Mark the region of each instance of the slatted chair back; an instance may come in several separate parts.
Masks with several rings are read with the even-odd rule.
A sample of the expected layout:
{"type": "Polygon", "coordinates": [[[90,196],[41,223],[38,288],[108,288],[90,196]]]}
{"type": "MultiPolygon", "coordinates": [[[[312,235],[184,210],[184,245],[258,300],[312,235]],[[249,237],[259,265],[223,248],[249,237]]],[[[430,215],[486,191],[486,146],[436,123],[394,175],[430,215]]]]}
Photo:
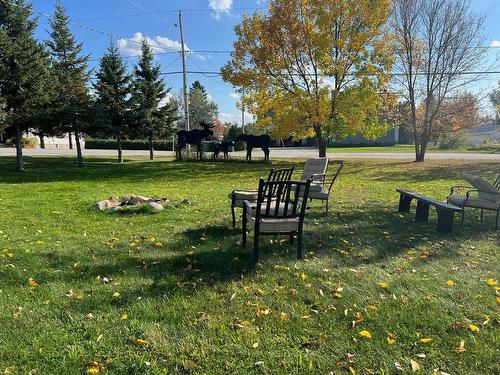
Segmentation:
{"type": "MultiPolygon", "coordinates": [[[[267,179],[267,182],[284,181],[290,181],[294,170],[294,166],[290,166],[292,167],[284,168],[272,168],[267,179]]],[[[272,188],[269,195],[274,196],[276,193],[276,187],[277,186],[273,185],[274,191],[272,188]]],[[[270,186],[266,184],[265,189],[270,188],[270,186]]]]}
{"type": "Polygon", "coordinates": [[[266,182],[260,178],[259,184],[258,197],[255,215],[256,222],[258,223],[260,218],[271,218],[278,219],[295,218],[299,217],[302,223],[304,217],[311,180],[303,181],[272,181],[266,182]]]}
{"type": "Polygon", "coordinates": [[[493,184],[494,187],[498,190],[500,190],[500,176],[499,174],[493,184]]]}

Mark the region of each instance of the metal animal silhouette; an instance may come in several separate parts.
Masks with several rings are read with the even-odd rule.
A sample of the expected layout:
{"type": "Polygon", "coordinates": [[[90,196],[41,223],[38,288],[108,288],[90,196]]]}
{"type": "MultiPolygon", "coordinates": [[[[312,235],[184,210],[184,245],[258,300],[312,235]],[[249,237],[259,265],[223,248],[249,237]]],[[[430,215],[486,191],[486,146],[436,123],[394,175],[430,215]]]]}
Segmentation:
{"type": "Polygon", "coordinates": [[[197,150],[197,156],[201,161],[202,155],[202,141],[214,135],[212,130],[215,126],[214,124],[203,121],[199,125],[204,129],[194,129],[189,131],[183,130],[178,131],[177,134],[178,141],[177,144],[177,149],[176,151],[178,160],[182,160],[181,152],[186,146],[188,144],[196,146],[197,150]]]}
{"type": "Polygon", "coordinates": [[[253,148],[261,148],[264,153],[264,161],[269,161],[269,151],[270,135],[263,135],[257,136],[253,135],[241,134],[237,137],[236,141],[245,141],[247,148],[246,160],[250,161],[253,148]]]}
{"type": "Polygon", "coordinates": [[[225,141],[223,142],[219,142],[215,147],[214,156],[213,154],[214,159],[217,159],[220,153],[222,152],[224,157],[224,161],[229,159],[229,151],[231,147],[234,147],[234,142],[232,141],[225,141]]]}

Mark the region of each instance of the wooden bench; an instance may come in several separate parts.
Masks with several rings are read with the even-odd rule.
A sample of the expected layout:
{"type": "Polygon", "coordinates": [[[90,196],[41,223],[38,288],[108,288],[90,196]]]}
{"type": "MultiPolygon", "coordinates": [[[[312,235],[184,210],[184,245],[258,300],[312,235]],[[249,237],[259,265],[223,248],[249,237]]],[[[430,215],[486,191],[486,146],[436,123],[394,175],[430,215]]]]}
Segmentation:
{"type": "Polygon", "coordinates": [[[400,194],[400,196],[398,212],[410,212],[411,203],[413,199],[417,199],[417,205],[415,217],[415,222],[427,222],[429,215],[429,209],[431,205],[435,207],[438,216],[437,231],[444,233],[451,233],[452,231],[454,215],[457,212],[462,212],[462,208],[433,199],[414,192],[401,189],[396,189],[400,194]]]}

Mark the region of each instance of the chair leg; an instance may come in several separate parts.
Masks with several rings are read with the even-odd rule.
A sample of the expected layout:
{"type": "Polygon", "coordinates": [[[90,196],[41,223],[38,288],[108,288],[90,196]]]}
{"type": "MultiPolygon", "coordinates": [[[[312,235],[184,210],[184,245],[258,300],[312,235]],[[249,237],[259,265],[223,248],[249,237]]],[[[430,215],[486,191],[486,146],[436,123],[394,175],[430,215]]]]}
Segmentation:
{"type": "Polygon", "coordinates": [[[500,210],[497,210],[496,219],[496,228],[498,231],[499,226],[500,210]]]}
{"type": "Polygon", "coordinates": [[[294,241],[294,235],[293,233],[289,235],[289,243],[293,245],[294,241]]]}
{"type": "Polygon", "coordinates": [[[461,222],[461,226],[462,228],[464,224],[465,208],[466,207],[462,207],[462,211],[461,222]]]}
{"type": "Polygon", "coordinates": [[[242,221],[242,247],[246,247],[247,237],[247,226],[246,211],[246,207],[244,207],[244,209],[242,221]]]}
{"type": "Polygon", "coordinates": [[[302,231],[300,231],[298,232],[297,245],[297,257],[299,260],[303,259],[302,239],[302,231]]]}
{"type": "Polygon", "coordinates": [[[234,229],[236,224],[235,213],[235,209],[234,202],[235,198],[233,193],[231,204],[232,218],[232,224],[234,229]]]}
{"type": "Polygon", "coordinates": [[[329,212],[329,200],[327,197],[326,202],[326,214],[330,213],[329,212]]]}
{"type": "Polygon", "coordinates": [[[480,221],[483,222],[483,209],[481,209],[480,212],[480,221]]]}
{"type": "Polygon", "coordinates": [[[253,253],[253,257],[254,263],[257,263],[258,261],[259,255],[258,251],[259,241],[259,236],[258,232],[254,231],[254,238],[253,253]]]}

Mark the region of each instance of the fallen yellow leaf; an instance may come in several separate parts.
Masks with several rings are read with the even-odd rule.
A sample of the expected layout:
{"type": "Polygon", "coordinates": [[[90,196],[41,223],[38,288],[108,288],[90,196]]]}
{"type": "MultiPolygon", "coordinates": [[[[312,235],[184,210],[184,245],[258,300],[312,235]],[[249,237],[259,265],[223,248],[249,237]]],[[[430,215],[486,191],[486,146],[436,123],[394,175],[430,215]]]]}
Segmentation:
{"type": "Polygon", "coordinates": [[[422,343],[428,343],[432,341],[432,338],[421,338],[419,341],[422,343]]]}
{"type": "Polygon", "coordinates": [[[120,293],[118,292],[114,292],[112,296],[114,298],[119,298],[120,297],[120,293]]]}
{"type": "Polygon", "coordinates": [[[378,311],[378,308],[376,306],[372,305],[367,305],[365,309],[367,311],[378,311]]]}
{"type": "Polygon", "coordinates": [[[269,309],[264,309],[266,310],[259,310],[256,312],[256,316],[258,317],[262,317],[267,315],[271,312],[270,311],[269,309]]]}
{"type": "Polygon", "coordinates": [[[390,286],[389,285],[387,282],[381,281],[383,282],[379,282],[379,286],[384,289],[386,289],[390,286]]]}
{"type": "Polygon", "coordinates": [[[253,348],[257,348],[259,345],[257,342],[253,344],[252,347],[253,348]]]}
{"type": "Polygon", "coordinates": [[[28,279],[28,283],[30,287],[34,288],[38,286],[39,285],[37,281],[31,277],[28,279]]]}
{"type": "Polygon", "coordinates": [[[373,338],[372,337],[372,336],[370,332],[366,330],[363,330],[358,333],[359,335],[359,336],[369,339],[373,338]]]}
{"type": "Polygon", "coordinates": [[[127,314],[123,314],[121,318],[121,320],[127,320],[128,319],[128,315],[127,314]]]}
{"type": "Polygon", "coordinates": [[[480,331],[479,327],[473,324],[469,324],[469,328],[471,332],[475,333],[479,333],[480,331]]]}
{"type": "Polygon", "coordinates": [[[461,340],[459,347],[456,348],[456,352],[461,353],[465,352],[466,350],[464,346],[465,346],[465,341],[463,340],[461,340]]]}
{"type": "Polygon", "coordinates": [[[416,372],[420,370],[420,366],[415,360],[411,359],[410,360],[410,361],[412,372],[416,372]]]}
{"type": "Polygon", "coordinates": [[[163,246],[164,245],[160,242],[155,242],[154,245],[154,247],[158,248],[162,248],[163,246]]]}
{"type": "Polygon", "coordinates": [[[489,278],[491,279],[487,279],[486,282],[487,284],[491,286],[495,286],[497,284],[497,280],[495,279],[489,278]]]}
{"type": "Polygon", "coordinates": [[[447,280],[446,284],[449,286],[453,286],[455,284],[453,280],[449,279],[450,280],[447,280]]]}
{"type": "Polygon", "coordinates": [[[387,344],[389,345],[393,345],[396,341],[395,339],[389,336],[387,336],[386,341],[387,339],[387,344]]]}
{"type": "Polygon", "coordinates": [[[141,345],[147,345],[147,341],[143,339],[139,338],[138,337],[135,341],[136,344],[141,345]]]}
{"type": "Polygon", "coordinates": [[[286,320],[288,319],[288,315],[284,312],[281,312],[280,315],[280,319],[282,320],[286,320]]]}

